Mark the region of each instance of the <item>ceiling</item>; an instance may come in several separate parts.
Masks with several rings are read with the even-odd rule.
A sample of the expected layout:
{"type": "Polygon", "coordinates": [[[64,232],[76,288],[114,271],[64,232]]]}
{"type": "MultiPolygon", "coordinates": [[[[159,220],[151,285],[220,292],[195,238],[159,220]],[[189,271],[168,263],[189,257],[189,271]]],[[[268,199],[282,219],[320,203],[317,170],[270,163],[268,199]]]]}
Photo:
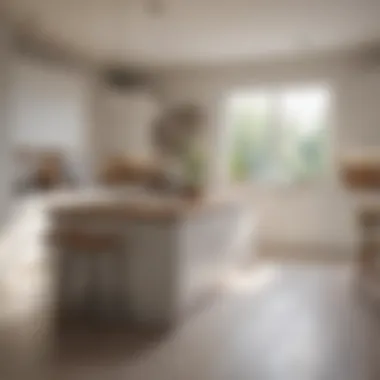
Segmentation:
{"type": "Polygon", "coordinates": [[[274,57],[349,48],[380,42],[380,0],[374,0],[9,0],[10,11],[18,23],[32,25],[34,30],[49,39],[99,61],[148,66],[188,65],[242,62],[274,57]]]}

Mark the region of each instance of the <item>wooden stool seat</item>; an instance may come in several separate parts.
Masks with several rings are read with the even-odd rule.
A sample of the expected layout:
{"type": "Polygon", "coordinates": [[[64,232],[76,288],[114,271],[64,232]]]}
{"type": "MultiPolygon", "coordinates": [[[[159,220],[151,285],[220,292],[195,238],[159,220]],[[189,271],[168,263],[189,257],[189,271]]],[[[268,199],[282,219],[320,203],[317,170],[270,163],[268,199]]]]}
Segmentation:
{"type": "Polygon", "coordinates": [[[70,230],[65,231],[61,231],[52,235],[51,235],[50,239],[54,244],[61,245],[70,253],[70,251],[74,253],[80,250],[84,250],[95,253],[100,252],[104,252],[110,249],[115,249],[118,244],[120,244],[120,236],[113,234],[100,233],[84,231],[70,230]]]}

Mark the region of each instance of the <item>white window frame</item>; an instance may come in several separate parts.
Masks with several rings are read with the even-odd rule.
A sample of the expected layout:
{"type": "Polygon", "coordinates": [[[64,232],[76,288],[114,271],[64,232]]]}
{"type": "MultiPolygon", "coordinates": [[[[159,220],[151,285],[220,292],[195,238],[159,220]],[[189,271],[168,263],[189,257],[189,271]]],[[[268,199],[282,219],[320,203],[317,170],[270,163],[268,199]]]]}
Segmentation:
{"type": "MultiPolygon", "coordinates": [[[[309,83],[287,83],[277,86],[251,86],[236,88],[227,95],[224,99],[224,106],[225,136],[227,141],[226,148],[226,165],[230,165],[230,160],[232,145],[231,141],[232,125],[231,117],[229,114],[229,104],[233,96],[237,94],[262,93],[274,96],[278,99],[287,92],[298,91],[307,91],[315,89],[326,91],[328,95],[326,111],[326,119],[327,137],[325,146],[326,162],[326,167],[322,174],[306,181],[292,181],[288,184],[281,181],[262,181],[251,179],[242,183],[257,187],[272,188],[282,188],[286,187],[295,188],[323,185],[331,181],[334,176],[334,167],[333,146],[335,139],[335,132],[333,129],[333,120],[334,116],[333,112],[334,98],[332,88],[327,82],[311,82],[309,83]]],[[[277,115],[278,122],[272,122],[272,128],[277,130],[273,139],[273,152],[279,152],[282,144],[283,125],[285,121],[280,115],[281,111],[274,111],[272,115],[277,115]]],[[[228,171],[228,181],[231,185],[236,182],[231,179],[229,168],[228,171]]]]}

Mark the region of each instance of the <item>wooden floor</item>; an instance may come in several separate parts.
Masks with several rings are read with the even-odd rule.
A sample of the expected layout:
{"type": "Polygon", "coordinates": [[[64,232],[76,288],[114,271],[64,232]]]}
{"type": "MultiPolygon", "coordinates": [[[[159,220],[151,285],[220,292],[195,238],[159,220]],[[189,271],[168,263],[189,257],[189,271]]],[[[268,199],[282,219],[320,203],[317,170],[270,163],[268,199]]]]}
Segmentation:
{"type": "MultiPolygon", "coordinates": [[[[186,319],[173,330],[162,333],[114,328],[94,334],[85,329],[59,337],[52,332],[47,289],[49,284],[38,260],[39,265],[25,264],[20,260],[8,282],[4,283],[0,300],[0,379],[101,380],[172,380],[246,380],[355,380],[380,379],[380,311],[362,292],[350,267],[344,264],[309,264],[261,262],[227,279],[223,294],[186,319]]],[[[20,252],[27,249],[20,234],[18,242],[20,252]]]]}
{"type": "Polygon", "coordinates": [[[258,268],[230,279],[226,285],[225,293],[171,331],[160,333],[116,329],[97,333],[83,331],[58,338],[50,331],[49,314],[42,297],[31,293],[25,298],[4,302],[2,313],[0,333],[0,379],[142,379],[196,379],[200,380],[225,379],[282,379],[334,379],[351,380],[380,379],[380,321],[376,308],[360,292],[353,281],[349,268],[342,266],[260,264],[258,268]]]}

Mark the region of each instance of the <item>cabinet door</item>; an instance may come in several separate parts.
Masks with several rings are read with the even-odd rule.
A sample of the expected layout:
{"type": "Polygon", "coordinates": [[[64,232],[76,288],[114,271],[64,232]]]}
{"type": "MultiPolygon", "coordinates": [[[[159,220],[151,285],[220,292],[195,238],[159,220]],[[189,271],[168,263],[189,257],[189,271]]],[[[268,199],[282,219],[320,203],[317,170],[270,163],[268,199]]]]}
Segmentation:
{"type": "Polygon", "coordinates": [[[339,144],[338,150],[356,148],[360,149],[370,147],[378,147],[380,143],[380,127],[379,129],[380,117],[379,103],[380,95],[380,72],[371,72],[369,73],[362,73],[347,79],[340,87],[337,99],[337,123],[339,128],[335,137],[339,144]]]}
{"type": "Polygon", "coordinates": [[[108,141],[108,149],[109,154],[118,154],[138,159],[148,159],[151,157],[153,148],[152,139],[152,130],[156,109],[154,101],[148,96],[144,94],[124,93],[122,94],[110,94],[107,100],[108,119],[110,123],[108,127],[109,132],[108,141]]]}

